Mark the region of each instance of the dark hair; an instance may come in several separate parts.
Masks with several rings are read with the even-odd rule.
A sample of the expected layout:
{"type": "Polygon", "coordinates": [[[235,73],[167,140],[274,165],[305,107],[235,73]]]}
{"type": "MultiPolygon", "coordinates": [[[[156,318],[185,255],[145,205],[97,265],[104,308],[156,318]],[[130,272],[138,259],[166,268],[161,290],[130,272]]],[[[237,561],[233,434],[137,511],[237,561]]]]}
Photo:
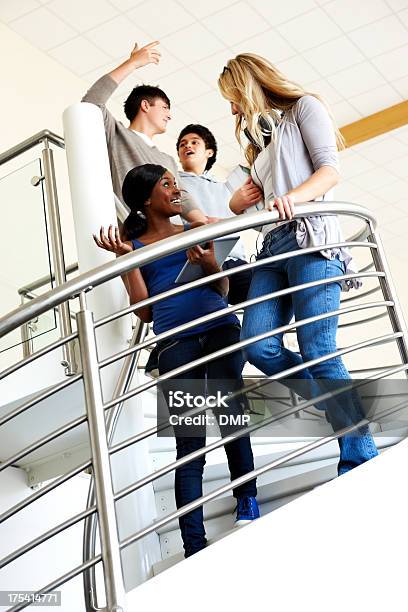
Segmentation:
{"type": "Polygon", "coordinates": [[[123,227],[124,240],[131,240],[143,234],[147,229],[147,221],[145,207],[145,203],[149,198],[154,187],[167,170],[164,166],[153,164],[146,164],[135,167],[128,172],[124,180],[122,188],[122,194],[124,202],[130,208],[130,213],[124,222],[123,227]]]}
{"type": "Polygon", "coordinates": [[[131,123],[133,121],[140,109],[142,100],[147,100],[151,105],[158,98],[162,100],[170,107],[170,101],[167,95],[157,86],[145,85],[139,85],[133,89],[124,103],[124,111],[127,118],[131,123]]]}
{"type": "Polygon", "coordinates": [[[199,124],[190,124],[183,128],[178,137],[176,145],[177,152],[179,148],[180,142],[185,135],[192,133],[196,134],[202,138],[205,144],[205,149],[212,149],[214,153],[213,156],[208,158],[205,170],[210,170],[216,160],[217,148],[217,144],[214,136],[210,130],[206,127],[199,124]]]}

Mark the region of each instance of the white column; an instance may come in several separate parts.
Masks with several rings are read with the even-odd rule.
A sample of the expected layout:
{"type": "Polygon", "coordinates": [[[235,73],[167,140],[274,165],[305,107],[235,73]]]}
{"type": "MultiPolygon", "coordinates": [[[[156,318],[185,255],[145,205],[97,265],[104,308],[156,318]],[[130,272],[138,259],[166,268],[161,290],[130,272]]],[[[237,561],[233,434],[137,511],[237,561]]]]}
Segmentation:
{"type": "MultiPolygon", "coordinates": [[[[117,225],[115,206],[102,113],[97,106],[87,103],[77,103],[66,109],[63,116],[65,141],[80,273],[90,270],[115,258],[115,255],[97,247],[92,237],[92,233],[98,233],[100,226],[117,225]]],[[[153,494],[151,486],[149,492],[143,491],[120,502],[117,506],[117,514],[121,534],[129,534],[140,528],[141,522],[151,522],[156,516],[153,494]],[[146,505],[147,497],[151,502],[146,505]]],[[[128,297],[121,279],[117,278],[94,289],[87,294],[87,305],[94,313],[95,321],[128,305],[128,297]]],[[[97,330],[98,354],[100,360],[128,347],[128,341],[131,336],[131,317],[125,316],[97,330]]],[[[134,481],[146,473],[150,464],[147,446],[143,444],[132,447],[126,451],[118,454],[114,461],[114,476],[115,490],[123,487],[123,479],[118,475],[126,473],[127,481],[132,474],[134,481]]],[[[125,578],[132,575],[131,586],[146,580],[151,564],[148,560],[156,561],[158,552],[142,541],[132,548],[133,555],[126,554],[125,578]]],[[[127,402],[123,410],[123,419],[127,426],[119,426],[123,433],[121,439],[128,437],[141,430],[143,421],[140,403],[135,399],[127,402]]],[[[122,362],[120,362],[102,370],[102,381],[105,401],[110,400],[122,362]]],[[[115,442],[119,441],[116,434],[115,442]]]]}

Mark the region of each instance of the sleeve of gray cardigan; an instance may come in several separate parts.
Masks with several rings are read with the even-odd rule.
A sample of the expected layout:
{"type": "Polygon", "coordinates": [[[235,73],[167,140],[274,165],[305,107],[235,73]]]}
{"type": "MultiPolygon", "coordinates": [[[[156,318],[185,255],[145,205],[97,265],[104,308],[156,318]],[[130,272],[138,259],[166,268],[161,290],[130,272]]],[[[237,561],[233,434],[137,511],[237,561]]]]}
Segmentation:
{"type": "Polygon", "coordinates": [[[310,156],[315,171],[324,166],[332,166],[338,170],[339,166],[338,153],[335,134],[332,121],[325,107],[322,102],[313,96],[308,95],[301,98],[296,105],[296,121],[300,130],[302,137],[310,156]]]}
{"type": "Polygon", "coordinates": [[[118,86],[118,84],[107,74],[96,81],[82,98],[81,102],[86,102],[94,104],[100,108],[102,112],[106,134],[108,141],[115,131],[116,120],[106,107],[106,103],[118,86]]]}

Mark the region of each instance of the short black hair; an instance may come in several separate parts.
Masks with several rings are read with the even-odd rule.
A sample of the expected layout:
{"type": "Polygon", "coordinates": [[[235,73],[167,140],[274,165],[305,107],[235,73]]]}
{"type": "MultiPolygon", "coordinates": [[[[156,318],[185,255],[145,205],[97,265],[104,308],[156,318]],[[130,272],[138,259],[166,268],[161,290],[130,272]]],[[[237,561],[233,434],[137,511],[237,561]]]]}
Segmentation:
{"type": "Polygon", "coordinates": [[[170,101],[167,95],[158,86],[144,85],[139,85],[133,89],[124,103],[124,111],[127,118],[131,123],[133,121],[140,109],[142,100],[146,100],[152,105],[157,98],[162,100],[170,107],[170,101]]]}
{"type": "Polygon", "coordinates": [[[188,134],[192,133],[196,134],[202,138],[205,144],[205,149],[212,149],[214,153],[212,157],[208,158],[205,170],[210,170],[214,164],[216,160],[217,148],[217,144],[214,136],[212,132],[206,127],[199,124],[189,124],[181,130],[177,140],[176,147],[178,152],[180,143],[183,137],[188,134]]]}

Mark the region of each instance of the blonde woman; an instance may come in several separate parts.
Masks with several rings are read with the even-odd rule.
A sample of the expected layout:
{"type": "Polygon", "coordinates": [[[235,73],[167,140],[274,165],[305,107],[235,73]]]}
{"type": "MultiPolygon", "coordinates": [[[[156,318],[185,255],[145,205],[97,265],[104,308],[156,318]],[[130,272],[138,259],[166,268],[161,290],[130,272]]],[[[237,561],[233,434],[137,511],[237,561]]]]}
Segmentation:
{"type": "MultiPolygon", "coordinates": [[[[245,151],[254,183],[263,190],[265,203],[256,208],[278,209],[281,222],[263,226],[264,243],[258,259],[298,250],[305,247],[322,245],[322,250],[313,254],[306,254],[266,264],[254,271],[248,298],[252,298],[271,292],[313,281],[342,276],[347,269],[354,271],[349,251],[341,248],[325,249],[323,245],[341,242],[342,238],[337,218],[332,215],[293,219],[297,203],[324,199],[339,179],[337,150],[344,147],[344,141],[323,101],[316,95],[307,93],[301,86],[290,81],[267,60],[254,54],[246,53],[229,60],[218,81],[221,93],[231,104],[231,113],[236,116],[236,136],[240,144],[243,131],[249,141],[245,151]]],[[[351,288],[338,280],[254,305],[246,309],[241,336],[246,339],[289,323],[293,315],[299,320],[330,312],[339,308],[341,287],[351,288]]],[[[255,366],[269,376],[336,351],[337,317],[331,317],[297,328],[300,355],[285,348],[282,343],[282,335],[273,336],[247,346],[247,359],[255,366]]],[[[377,455],[377,449],[367,426],[339,439],[340,453],[338,473],[343,473],[377,455]]],[[[337,386],[351,377],[339,356],[298,371],[290,377],[302,380],[303,397],[314,397],[319,387],[313,380],[323,379],[337,386]]],[[[336,430],[363,419],[361,406],[355,393],[344,393],[324,405],[328,419],[336,430]]],[[[249,208],[233,196],[229,206],[235,214],[240,214],[249,208]]]]}

